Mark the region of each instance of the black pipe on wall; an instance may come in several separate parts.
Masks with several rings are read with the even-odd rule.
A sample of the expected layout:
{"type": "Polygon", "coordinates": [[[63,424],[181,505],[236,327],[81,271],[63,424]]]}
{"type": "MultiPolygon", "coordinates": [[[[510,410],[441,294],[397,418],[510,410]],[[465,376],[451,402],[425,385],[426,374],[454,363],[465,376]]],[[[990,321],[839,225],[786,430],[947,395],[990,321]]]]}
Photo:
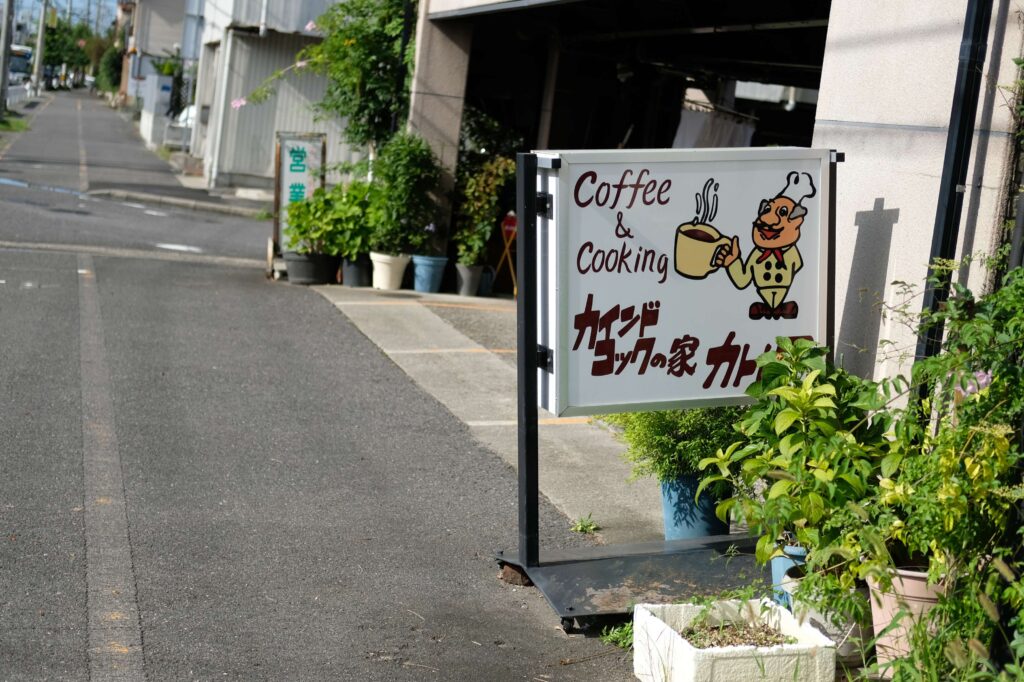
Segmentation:
{"type": "MultiPolygon", "coordinates": [[[[987,50],[987,37],[992,9],[992,0],[968,0],[948,133],[929,263],[929,278],[938,278],[933,286],[926,286],[923,307],[923,312],[936,311],[947,300],[951,274],[936,272],[934,265],[936,259],[955,259],[967,172],[969,164],[984,61],[987,50]]],[[[935,326],[919,335],[916,358],[920,359],[933,356],[940,350],[943,331],[942,326],[935,326]]]]}

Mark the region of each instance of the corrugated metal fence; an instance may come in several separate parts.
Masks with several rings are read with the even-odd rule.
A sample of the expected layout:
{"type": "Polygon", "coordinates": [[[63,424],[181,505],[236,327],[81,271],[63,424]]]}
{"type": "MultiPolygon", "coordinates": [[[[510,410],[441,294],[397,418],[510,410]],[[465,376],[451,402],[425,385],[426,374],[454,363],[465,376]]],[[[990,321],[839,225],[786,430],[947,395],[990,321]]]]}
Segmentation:
{"type": "MultiPolygon", "coordinates": [[[[295,70],[277,84],[277,93],[264,103],[245,106],[239,109],[227,108],[225,112],[221,166],[220,173],[272,177],[274,138],[275,131],[298,132],[322,132],[327,134],[327,164],[357,160],[362,154],[342,142],[343,123],[340,119],[316,120],[311,106],[323,97],[327,85],[323,78],[310,73],[295,70]]],[[[271,33],[263,38],[237,33],[233,37],[234,41],[228,80],[228,102],[246,96],[277,70],[286,68],[294,63],[297,52],[312,41],[300,36],[271,33]]]]}

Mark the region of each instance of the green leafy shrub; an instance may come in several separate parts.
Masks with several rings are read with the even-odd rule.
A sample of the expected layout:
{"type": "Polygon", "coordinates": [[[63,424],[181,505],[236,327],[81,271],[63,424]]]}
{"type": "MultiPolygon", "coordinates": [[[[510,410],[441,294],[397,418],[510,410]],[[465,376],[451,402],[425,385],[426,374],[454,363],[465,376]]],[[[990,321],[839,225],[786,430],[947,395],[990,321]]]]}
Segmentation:
{"type": "Polygon", "coordinates": [[[283,235],[287,240],[287,249],[301,253],[316,253],[338,256],[353,260],[368,252],[373,230],[374,213],[372,207],[377,188],[366,182],[356,180],[345,186],[338,185],[328,190],[317,188],[311,196],[302,201],[288,205],[288,224],[283,235]]]}
{"type": "Polygon", "coordinates": [[[778,552],[779,537],[791,532],[808,548],[806,572],[795,596],[842,620],[860,620],[868,604],[850,589],[871,577],[885,590],[891,588],[893,567],[925,567],[931,583],[942,586],[939,604],[910,627],[910,654],[891,663],[894,680],[1018,680],[1024,653],[1024,553],[1021,536],[1024,494],[1020,473],[1024,396],[1024,271],[1009,271],[998,289],[979,299],[957,284],[944,308],[921,316],[921,330],[941,323],[945,331],[941,353],[914,363],[910,381],[899,377],[876,384],[855,378],[825,363],[826,350],[808,342],[779,339],[780,351],[760,357],[761,378],[749,389],[756,402],[740,421],[740,441],[703,462],[717,479],[733,483],[736,492],[720,511],[731,509],[761,534],[756,557],[763,562],[778,552]]]}
{"type": "Polygon", "coordinates": [[[702,487],[719,481],[728,482],[735,494],[718,506],[719,517],[726,521],[731,509],[759,537],[756,556],[761,563],[782,554],[783,546],[791,543],[814,548],[834,538],[828,537],[827,523],[833,511],[864,498],[879,472],[888,447],[887,433],[890,421],[884,413],[875,413],[886,403],[878,385],[826,364],[826,349],[806,339],[777,338],[779,350],[763,354],[757,361],[761,377],[749,386],[746,393],[757,401],[747,410],[738,426],[738,441],[700,462],[700,467],[714,472],[702,481],[702,487]]]}
{"type": "Polygon", "coordinates": [[[411,133],[398,133],[382,149],[373,166],[376,189],[373,195],[374,229],[371,245],[374,251],[393,255],[403,253],[423,253],[430,241],[441,239],[437,232],[438,208],[433,194],[440,178],[440,167],[429,145],[420,137],[411,133]]]}
{"type": "Polygon", "coordinates": [[[373,236],[373,214],[371,208],[374,201],[373,195],[377,188],[367,182],[356,180],[343,188],[335,188],[335,197],[332,214],[338,233],[336,240],[337,248],[337,255],[352,261],[369,252],[371,240],[373,236]]]}
{"type": "Polygon", "coordinates": [[[287,226],[282,235],[287,241],[286,249],[297,253],[310,254],[338,255],[338,233],[334,221],[334,212],[335,196],[322,188],[317,188],[312,195],[304,200],[289,204],[287,208],[287,226]]]}
{"type": "Polygon", "coordinates": [[[463,177],[460,189],[460,200],[452,238],[456,246],[458,263],[469,266],[482,264],[488,241],[500,217],[498,207],[500,193],[505,185],[515,174],[515,162],[512,158],[498,156],[488,160],[475,172],[463,177]]]}
{"type": "Polygon", "coordinates": [[[713,407],[715,408],[626,413],[604,416],[603,420],[622,429],[620,437],[628,445],[625,457],[633,466],[632,477],[655,476],[659,482],[671,482],[684,475],[699,474],[699,463],[736,438],[733,424],[742,412],[740,408],[730,407],[713,407]]]}
{"type": "Polygon", "coordinates": [[[509,183],[515,173],[515,154],[523,148],[523,140],[493,118],[470,105],[463,109],[455,187],[452,240],[456,243],[458,261],[465,265],[482,264],[485,258],[487,245],[497,223],[514,201],[513,185],[509,183]]]}
{"type": "Polygon", "coordinates": [[[97,78],[97,84],[100,89],[109,92],[115,92],[119,89],[120,85],[124,52],[114,46],[110,46],[103,54],[100,60],[97,78]]]}
{"type": "Polygon", "coordinates": [[[413,2],[411,15],[406,16],[407,0],[340,0],[330,4],[326,12],[315,20],[315,30],[324,38],[299,51],[294,66],[276,72],[246,98],[251,103],[263,102],[273,94],[276,81],[295,69],[310,69],[325,76],[327,84],[325,95],[315,106],[321,115],[336,116],[346,121],[345,136],[352,144],[369,146],[372,152],[387,141],[408,117],[408,82],[414,55],[412,33],[416,20],[413,2]]]}
{"type": "Polygon", "coordinates": [[[949,679],[998,679],[999,668],[1020,670],[1022,647],[1013,645],[1024,637],[1024,599],[1021,509],[1022,422],[1024,406],[1024,273],[1018,268],[1009,272],[995,291],[978,299],[963,286],[954,284],[947,305],[923,318],[924,329],[941,323],[945,331],[941,354],[916,362],[908,388],[913,395],[923,385],[928,398],[913,402],[898,414],[889,468],[864,506],[868,522],[848,523],[844,545],[862,556],[857,574],[874,576],[885,586],[888,582],[887,566],[909,560],[927,567],[930,582],[941,584],[944,594],[929,616],[913,628],[911,654],[894,665],[895,678],[918,679],[923,671],[949,679]],[[997,662],[991,653],[998,648],[1004,652],[1003,662],[997,662]],[[871,541],[873,533],[882,537],[881,547],[871,541]]]}

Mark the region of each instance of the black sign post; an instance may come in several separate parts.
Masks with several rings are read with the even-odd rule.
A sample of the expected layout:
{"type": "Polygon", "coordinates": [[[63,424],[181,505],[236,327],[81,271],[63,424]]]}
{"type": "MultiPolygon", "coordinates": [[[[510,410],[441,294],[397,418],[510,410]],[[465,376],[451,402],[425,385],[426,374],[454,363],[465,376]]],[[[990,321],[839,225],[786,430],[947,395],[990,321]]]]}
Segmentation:
{"type": "Polygon", "coordinates": [[[519,217],[517,260],[517,278],[519,283],[517,300],[518,448],[519,565],[528,569],[539,565],[539,507],[537,363],[535,359],[538,353],[537,334],[537,205],[537,158],[535,154],[519,154],[517,160],[517,213],[519,217]]]}

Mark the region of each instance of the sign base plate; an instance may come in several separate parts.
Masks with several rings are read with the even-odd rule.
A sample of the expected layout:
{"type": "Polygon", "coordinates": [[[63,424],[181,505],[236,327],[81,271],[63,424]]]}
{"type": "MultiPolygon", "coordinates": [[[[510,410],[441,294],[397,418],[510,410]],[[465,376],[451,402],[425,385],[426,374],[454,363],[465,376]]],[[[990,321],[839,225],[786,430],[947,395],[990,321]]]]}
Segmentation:
{"type": "Polygon", "coordinates": [[[499,552],[496,557],[499,563],[518,567],[527,574],[562,620],[563,628],[570,629],[575,619],[582,625],[589,619],[628,614],[636,603],[668,603],[762,582],[768,586],[767,570],[757,566],[753,556],[755,539],[743,534],[735,534],[693,539],[605,546],[542,553],[539,566],[522,566],[513,552],[499,552]]]}

